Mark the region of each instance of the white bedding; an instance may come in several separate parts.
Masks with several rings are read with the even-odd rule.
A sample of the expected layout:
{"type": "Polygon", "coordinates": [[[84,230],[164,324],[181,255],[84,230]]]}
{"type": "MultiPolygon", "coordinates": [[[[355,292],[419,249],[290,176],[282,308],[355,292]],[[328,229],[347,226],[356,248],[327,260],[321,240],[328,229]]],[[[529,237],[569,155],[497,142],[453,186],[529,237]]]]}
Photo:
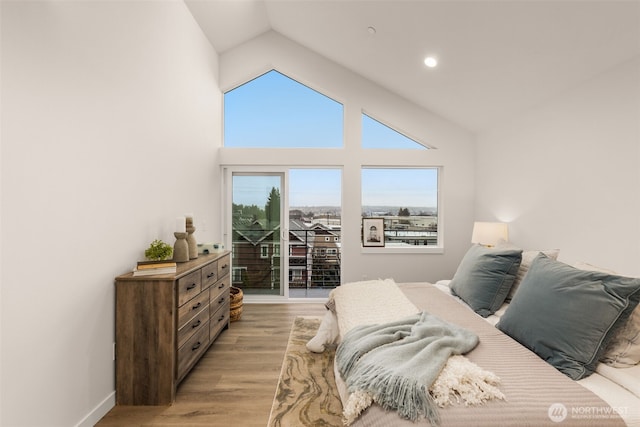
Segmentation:
{"type": "Polygon", "coordinates": [[[577,381],[581,385],[600,397],[612,407],[617,408],[618,412],[628,427],[640,427],[640,398],[618,384],[596,373],[588,377],[577,381]]]}
{"type": "Polygon", "coordinates": [[[638,397],[640,397],[640,364],[629,368],[616,368],[602,363],[596,368],[596,373],[615,383],[620,385],[633,394],[638,397]]]}
{"type": "MultiPolygon", "coordinates": [[[[614,368],[601,363],[594,374],[576,382],[597,395],[617,411],[628,427],[640,427],[640,365],[629,368],[614,368]]],[[[323,351],[317,347],[318,341],[329,343],[339,341],[337,321],[332,313],[328,312],[321,327],[325,332],[316,337],[316,350],[309,347],[311,351],[323,351]]],[[[492,325],[496,324],[508,306],[506,302],[495,314],[483,319],[492,325]]],[[[445,294],[452,295],[448,286],[449,281],[439,281],[434,286],[445,294]]],[[[585,411],[598,411],[602,408],[584,408],[585,411]]],[[[339,387],[340,395],[344,398],[344,390],[339,387]]],[[[464,305],[465,303],[455,296],[451,296],[464,305]]],[[[340,387],[340,380],[337,375],[337,381],[340,387]]]]}

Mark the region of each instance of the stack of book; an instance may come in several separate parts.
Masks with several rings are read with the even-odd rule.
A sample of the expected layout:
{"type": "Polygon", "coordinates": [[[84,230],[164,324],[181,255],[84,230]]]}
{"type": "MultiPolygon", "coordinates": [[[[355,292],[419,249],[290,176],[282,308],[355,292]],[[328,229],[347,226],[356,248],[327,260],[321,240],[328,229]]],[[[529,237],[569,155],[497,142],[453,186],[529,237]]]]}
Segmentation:
{"type": "Polygon", "coordinates": [[[136,267],[133,271],[133,276],[143,276],[176,273],[177,267],[176,262],[170,261],[139,261],[136,267]]]}

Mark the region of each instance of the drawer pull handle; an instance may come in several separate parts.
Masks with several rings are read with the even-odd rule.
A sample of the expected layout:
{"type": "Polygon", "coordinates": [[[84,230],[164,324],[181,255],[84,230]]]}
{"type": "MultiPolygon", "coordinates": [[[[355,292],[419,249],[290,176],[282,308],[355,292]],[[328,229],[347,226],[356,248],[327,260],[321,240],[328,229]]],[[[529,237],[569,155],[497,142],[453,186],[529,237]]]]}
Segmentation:
{"type": "Polygon", "coordinates": [[[201,307],[202,303],[200,302],[199,302],[191,308],[193,309],[191,310],[195,310],[201,307]]]}
{"type": "Polygon", "coordinates": [[[228,268],[228,264],[226,264],[222,266],[221,269],[223,269],[223,270],[228,268]]]}
{"type": "Polygon", "coordinates": [[[192,324],[192,328],[194,329],[200,326],[201,322],[201,321],[199,318],[197,321],[192,324]]]}
{"type": "Polygon", "coordinates": [[[201,345],[201,342],[199,341],[192,347],[192,351],[194,351],[198,349],[201,345]]]}
{"type": "Polygon", "coordinates": [[[225,298],[223,297],[219,299],[218,302],[220,304],[222,304],[225,300],[225,298]]]}
{"type": "Polygon", "coordinates": [[[186,288],[187,291],[193,290],[196,286],[196,283],[191,283],[193,284],[188,285],[186,288]]]}
{"type": "Polygon", "coordinates": [[[224,288],[225,284],[224,282],[222,283],[218,286],[218,289],[220,289],[224,288]]]}
{"type": "Polygon", "coordinates": [[[215,276],[215,273],[211,272],[213,273],[211,273],[206,276],[207,278],[208,279],[215,276]]]}
{"type": "Polygon", "coordinates": [[[225,316],[224,314],[220,316],[218,320],[219,323],[221,321],[224,320],[225,316]]]}

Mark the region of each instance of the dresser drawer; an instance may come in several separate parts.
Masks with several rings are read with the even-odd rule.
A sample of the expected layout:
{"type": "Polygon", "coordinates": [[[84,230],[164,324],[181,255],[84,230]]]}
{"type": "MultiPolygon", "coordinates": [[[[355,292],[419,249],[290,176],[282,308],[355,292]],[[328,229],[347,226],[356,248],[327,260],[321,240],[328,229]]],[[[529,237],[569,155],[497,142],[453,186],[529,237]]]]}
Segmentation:
{"type": "Polygon", "coordinates": [[[227,275],[229,274],[230,268],[230,255],[228,254],[217,260],[217,274],[218,278],[222,278],[227,275]]]}
{"type": "Polygon", "coordinates": [[[229,301],[217,310],[211,317],[210,322],[210,340],[214,340],[224,328],[230,321],[230,312],[229,301]]]}
{"type": "Polygon", "coordinates": [[[218,281],[216,284],[210,287],[210,297],[212,302],[216,301],[217,297],[229,292],[230,288],[230,279],[228,276],[218,281]]]}
{"type": "Polygon", "coordinates": [[[217,310],[221,307],[229,304],[230,300],[230,291],[229,280],[230,279],[226,278],[216,283],[216,285],[210,288],[210,312],[212,316],[217,310]]]}
{"type": "Polygon", "coordinates": [[[178,373],[177,377],[178,381],[182,380],[193,364],[208,347],[209,342],[210,326],[208,321],[199,328],[199,329],[183,346],[178,349],[178,373]]]}
{"type": "Polygon", "coordinates": [[[177,280],[178,296],[178,306],[181,306],[201,292],[201,270],[199,269],[177,280]]]}
{"type": "Polygon", "coordinates": [[[209,296],[208,292],[203,292],[187,303],[178,308],[178,328],[180,328],[200,311],[205,307],[208,307],[209,301],[209,296]]]}
{"type": "Polygon", "coordinates": [[[202,288],[203,290],[215,283],[218,279],[218,266],[217,262],[213,262],[208,264],[202,268],[202,288]]]}
{"type": "Polygon", "coordinates": [[[178,346],[179,348],[183,346],[189,338],[199,331],[206,323],[209,319],[210,315],[208,304],[205,304],[202,308],[195,316],[186,322],[183,326],[179,328],[178,333],[178,346]]]}

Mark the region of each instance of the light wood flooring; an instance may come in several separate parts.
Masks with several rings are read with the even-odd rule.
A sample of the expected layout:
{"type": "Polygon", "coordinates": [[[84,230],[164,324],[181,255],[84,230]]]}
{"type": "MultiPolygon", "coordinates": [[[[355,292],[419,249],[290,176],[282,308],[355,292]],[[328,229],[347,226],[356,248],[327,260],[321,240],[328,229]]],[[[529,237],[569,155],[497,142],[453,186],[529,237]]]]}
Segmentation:
{"type": "Polygon", "coordinates": [[[181,427],[196,426],[227,427],[231,426],[252,427],[266,427],[293,319],[297,316],[323,316],[326,310],[322,303],[293,303],[289,304],[244,304],[242,318],[232,323],[229,329],[223,332],[178,388],[175,402],[172,406],[152,407],[116,406],[98,423],[97,427],[130,426],[162,426],[181,427]]]}

